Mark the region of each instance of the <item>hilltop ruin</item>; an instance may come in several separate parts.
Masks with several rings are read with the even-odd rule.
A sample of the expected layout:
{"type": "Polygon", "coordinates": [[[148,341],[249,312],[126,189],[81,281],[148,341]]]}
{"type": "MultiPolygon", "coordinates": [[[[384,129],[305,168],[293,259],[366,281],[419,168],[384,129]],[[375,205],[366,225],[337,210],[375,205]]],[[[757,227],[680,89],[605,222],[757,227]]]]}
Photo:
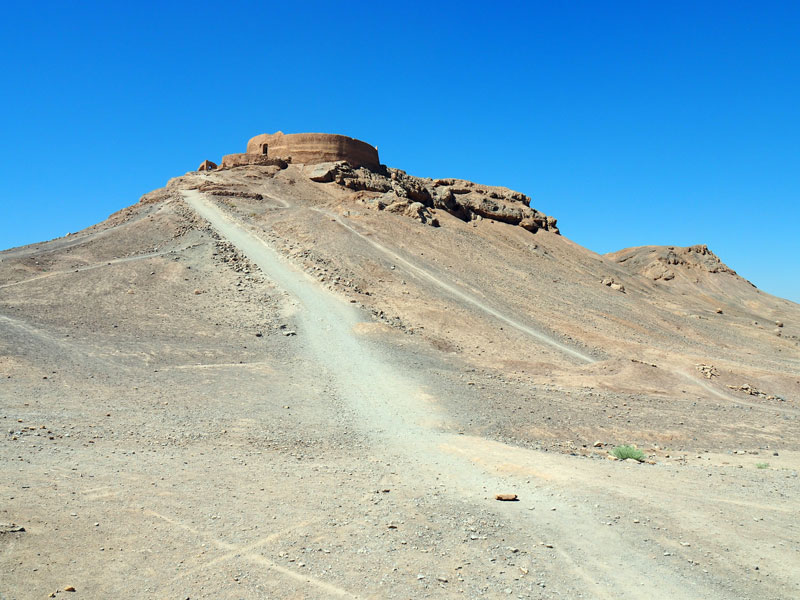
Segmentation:
{"type": "Polygon", "coordinates": [[[245,153],[231,154],[222,157],[222,167],[227,168],[248,165],[281,165],[285,163],[318,164],[328,162],[344,161],[353,166],[377,170],[380,166],[377,148],[365,142],[346,136],[335,134],[311,133],[285,134],[279,131],[273,134],[262,134],[255,136],[248,141],[245,153]]]}

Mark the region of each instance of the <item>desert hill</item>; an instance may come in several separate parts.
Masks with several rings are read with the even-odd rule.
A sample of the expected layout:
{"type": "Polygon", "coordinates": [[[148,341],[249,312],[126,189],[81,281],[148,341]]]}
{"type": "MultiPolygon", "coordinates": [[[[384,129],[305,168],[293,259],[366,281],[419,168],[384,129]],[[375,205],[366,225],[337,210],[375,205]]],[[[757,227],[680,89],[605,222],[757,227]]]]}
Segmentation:
{"type": "MultiPolygon", "coordinates": [[[[275,134],[213,168],[180,176],[105,221],[73,235],[0,253],[0,387],[4,424],[0,527],[0,593],[10,598],[44,597],[71,584],[85,597],[298,598],[302,597],[791,598],[800,594],[798,528],[800,306],[764,293],[737,275],[704,246],[632,248],[601,256],[560,235],[555,218],[533,209],[524,193],[455,179],[425,179],[376,164],[368,148],[354,146],[366,167],[339,160],[303,163],[267,154],[287,140],[275,134]],[[608,460],[610,449],[634,443],[646,454],[644,463],[608,460]],[[518,493],[518,502],[498,502],[496,493],[518,493]]],[[[354,142],[309,136],[302,151],[334,153],[354,142]]]]}

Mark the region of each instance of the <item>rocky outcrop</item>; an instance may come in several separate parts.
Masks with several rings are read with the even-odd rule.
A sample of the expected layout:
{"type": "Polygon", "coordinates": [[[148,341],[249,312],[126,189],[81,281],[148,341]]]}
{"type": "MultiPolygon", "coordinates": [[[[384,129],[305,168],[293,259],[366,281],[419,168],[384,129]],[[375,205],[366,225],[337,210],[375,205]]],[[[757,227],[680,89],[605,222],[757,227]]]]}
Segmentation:
{"type": "MultiPolygon", "coordinates": [[[[355,168],[346,162],[342,161],[316,165],[305,172],[315,182],[332,183],[354,191],[373,193],[359,196],[362,200],[382,210],[397,206],[393,211],[408,210],[416,214],[418,204],[422,209],[442,209],[466,221],[484,218],[520,226],[532,232],[540,229],[558,233],[556,218],[545,215],[530,207],[531,198],[523,194],[503,187],[482,185],[459,179],[433,179],[410,176],[401,170],[383,167],[377,170],[355,168]]],[[[425,217],[422,222],[433,222],[433,218],[425,217]]]]}
{"type": "Polygon", "coordinates": [[[240,184],[222,184],[211,181],[207,181],[199,185],[196,189],[203,193],[219,197],[231,198],[232,197],[256,200],[263,200],[263,195],[249,189],[245,186],[240,184]]]}
{"type": "Polygon", "coordinates": [[[605,256],[655,281],[670,281],[676,277],[677,269],[688,271],[694,270],[713,274],[722,273],[736,275],[735,271],[726,266],[705,244],[686,247],[664,246],[652,246],[628,248],[605,256]]]}

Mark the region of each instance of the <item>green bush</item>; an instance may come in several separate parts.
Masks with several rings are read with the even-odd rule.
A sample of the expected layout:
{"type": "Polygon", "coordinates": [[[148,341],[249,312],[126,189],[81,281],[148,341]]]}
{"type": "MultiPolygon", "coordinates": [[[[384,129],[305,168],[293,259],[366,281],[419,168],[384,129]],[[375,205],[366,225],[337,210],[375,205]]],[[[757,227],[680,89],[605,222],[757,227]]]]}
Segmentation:
{"type": "Polygon", "coordinates": [[[761,463],[756,463],[756,468],[761,469],[766,469],[770,466],[769,465],[768,463],[763,463],[759,462],[761,463]]]}
{"type": "Polygon", "coordinates": [[[626,445],[622,445],[614,448],[610,453],[618,459],[623,460],[631,458],[640,462],[645,459],[645,454],[640,450],[634,446],[626,445]]]}

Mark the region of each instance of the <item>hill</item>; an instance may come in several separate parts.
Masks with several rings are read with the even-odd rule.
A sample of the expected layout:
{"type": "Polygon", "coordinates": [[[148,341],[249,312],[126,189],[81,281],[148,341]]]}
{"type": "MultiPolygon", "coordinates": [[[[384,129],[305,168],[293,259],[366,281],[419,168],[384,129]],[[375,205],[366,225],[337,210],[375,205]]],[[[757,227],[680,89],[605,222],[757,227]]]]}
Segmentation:
{"type": "Polygon", "coordinates": [[[185,174],[100,223],[74,235],[0,253],[0,386],[4,427],[0,517],[0,593],[10,598],[42,597],[72,585],[85,597],[291,598],[295,597],[792,598],[800,594],[798,528],[800,306],[757,290],[703,246],[633,248],[601,256],[560,235],[556,219],[529,207],[530,199],[520,192],[453,179],[422,179],[387,167],[353,167],[342,161],[308,164],[266,158],[259,163],[185,174]],[[631,443],[643,450],[645,462],[609,460],[614,447],[631,443]],[[499,493],[517,494],[517,502],[495,501],[499,493]]]}

